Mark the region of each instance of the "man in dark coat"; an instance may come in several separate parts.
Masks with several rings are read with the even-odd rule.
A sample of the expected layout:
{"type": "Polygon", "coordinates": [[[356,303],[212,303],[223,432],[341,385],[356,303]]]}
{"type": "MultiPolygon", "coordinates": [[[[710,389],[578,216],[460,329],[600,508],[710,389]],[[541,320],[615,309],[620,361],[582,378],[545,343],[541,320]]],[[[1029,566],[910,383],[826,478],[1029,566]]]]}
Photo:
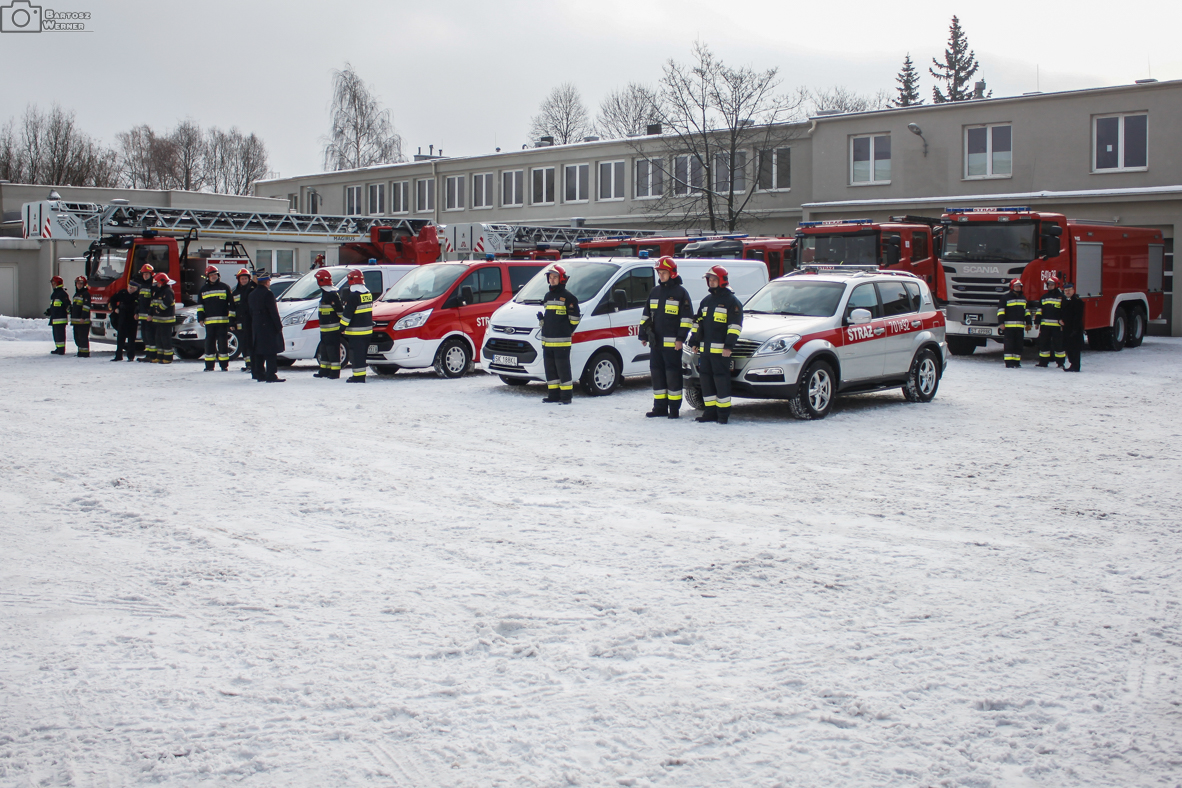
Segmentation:
{"type": "Polygon", "coordinates": [[[118,291],[109,302],[111,324],[117,334],[116,352],[113,361],[122,361],[126,351],[127,361],[133,361],[136,355],[137,307],[139,284],[136,279],[130,279],[127,287],[118,291]]]}
{"type": "Polygon", "coordinates": [[[285,382],[277,376],[277,354],[284,349],[282,326],[277,306],[277,301],[270,289],[271,274],[264,272],[257,275],[258,286],[249,295],[249,313],[253,336],[253,351],[251,357],[252,377],[258,382],[285,382]]]}
{"type": "Polygon", "coordinates": [[[1079,298],[1073,283],[1066,283],[1063,289],[1064,300],[1061,310],[1065,350],[1069,366],[1065,367],[1065,371],[1072,372],[1080,372],[1081,352],[1084,344],[1085,332],[1085,302],[1079,298]]]}
{"type": "Polygon", "coordinates": [[[240,351],[244,361],[243,371],[251,371],[251,351],[253,339],[249,301],[249,296],[257,286],[253,280],[249,271],[245,268],[238,270],[236,275],[237,285],[232,292],[233,300],[233,310],[231,314],[233,329],[237,335],[240,351]]]}

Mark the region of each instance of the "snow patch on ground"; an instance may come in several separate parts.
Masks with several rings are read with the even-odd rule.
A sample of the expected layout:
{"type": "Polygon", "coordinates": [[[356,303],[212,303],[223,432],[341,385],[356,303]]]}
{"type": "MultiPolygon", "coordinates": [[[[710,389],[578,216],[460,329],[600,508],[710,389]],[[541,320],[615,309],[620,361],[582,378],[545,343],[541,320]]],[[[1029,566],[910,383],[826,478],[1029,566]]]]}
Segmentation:
{"type": "Polygon", "coordinates": [[[52,342],[52,332],[46,320],[42,318],[34,319],[11,317],[0,315],[0,341],[43,341],[52,342]]]}

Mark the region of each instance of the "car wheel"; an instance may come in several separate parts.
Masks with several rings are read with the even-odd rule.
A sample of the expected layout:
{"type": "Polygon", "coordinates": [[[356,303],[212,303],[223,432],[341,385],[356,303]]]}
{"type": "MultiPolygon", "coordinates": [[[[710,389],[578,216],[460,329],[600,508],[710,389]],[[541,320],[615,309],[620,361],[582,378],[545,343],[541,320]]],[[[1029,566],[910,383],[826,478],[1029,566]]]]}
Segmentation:
{"type": "Polygon", "coordinates": [[[444,342],[440,348],[434,362],[434,369],[441,378],[457,378],[469,371],[471,364],[471,355],[466,342],[458,338],[453,338],[444,342]]]}
{"type": "Polygon", "coordinates": [[[693,410],[704,410],[704,401],[700,385],[697,384],[687,383],[684,388],[684,400],[693,410]]]}
{"type": "Polygon", "coordinates": [[[529,382],[525,379],[501,375],[499,377],[504,384],[511,386],[524,386],[529,382]]]}
{"type": "Polygon", "coordinates": [[[585,392],[592,396],[605,396],[611,394],[616,388],[620,380],[622,370],[619,362],[613,354],[607,351],[600,351],[591,358],[585,369],[581,380],[581,384],[585,392]]]}
{"type": "Polygon", "coordinates": [[[827,361],[819,360],[810,364],[800,379],[795,396],[788,400],[791,413],[795,418],[803,420],[820,419],[825,417],[831,409],[836,392],[836,381],[832,367],[827,361]]]}
{"type": "Polygon", "coordinates": [[[236,332],[230,331],[227,337],[227,350],[230,360],[235,360],[239,357],[241,350],[236,332]]]}
{"type": "Polygon", "coordinates": [[[372,365],[369,366],[374,370],[376,374],[383,376],[390,376],[395,374],[400,368],[399,366],[390,364],[372,365]]]}
{"type": "Polygon", "coordinates": [[[1132,348],[1138,347],[1142,344],[1146,331],[1147,321],[1145,315],[1139,307],[1133,307],[1128,310],[1128,321],[1127,336],[1125,342],[1125,347],[1132,348]]]}
{"type": "Polygon", "coordinates": [[[954,336],[947,336],[946,340],[949,351],[954,355],[959,356],[965,356],[973,354],[978,345],[978,341],[974,339],[954,336]]]}
{"type": "Polygon", "coordinates": [[[938,388],[940,377],[939,361],[931,349],[923,349],[914,359],[902,390],[905,397],[909,402],[929,402],[935,395],[938,388]]]}

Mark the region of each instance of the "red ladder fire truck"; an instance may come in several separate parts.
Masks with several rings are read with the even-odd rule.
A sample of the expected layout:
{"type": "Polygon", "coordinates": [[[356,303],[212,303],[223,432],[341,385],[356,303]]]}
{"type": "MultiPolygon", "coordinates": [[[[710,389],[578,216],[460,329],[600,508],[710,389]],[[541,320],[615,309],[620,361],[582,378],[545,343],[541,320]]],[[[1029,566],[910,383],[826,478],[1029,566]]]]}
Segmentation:
{"type": "Polygon", "coordinates": [[[579,253],[585,242],[598,242],[598,239],[640,236],[646,235],[648,231],[577,227],[555,227],[509,224],[460,223],[441,226],[443,260],[484,259],[488,254],[500,259],[553,260],[579,253]]]}
{"type": "Polygon", "coordinates": [[[868,219],[848,219],[800,222],[796,234],[796,267],[819,264],[832,265],[873,265],[888,269],[904,271],[917,275],[928,283],[939,304],[946,299],[938,259],[940,236],[943,228],[940,220],[913,216],[893,216],[886,222],[878,222],[868,219]]]}

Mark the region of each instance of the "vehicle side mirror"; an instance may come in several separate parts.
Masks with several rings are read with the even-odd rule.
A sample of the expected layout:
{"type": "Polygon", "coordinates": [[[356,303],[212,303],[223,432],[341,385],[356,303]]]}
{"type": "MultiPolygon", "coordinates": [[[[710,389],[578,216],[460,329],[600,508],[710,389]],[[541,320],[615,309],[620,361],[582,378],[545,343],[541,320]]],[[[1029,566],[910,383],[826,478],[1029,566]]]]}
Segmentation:
{"type": "Polygon", "coordinates": [[[853,325],[859,325],[871,322],[872,318],[871,312],[869,310],[862,308],[856,308],[849,314],[848,322],[853,325]]]}
{"type": "Polygon", "coordinates": [[[475,302],[474,294],[472,288],[469,286],[464,286],[461,290],[461,305],[469,305],[475,302]]]}
{"type": "Polygon", "coordinates": [[[626,310],[628,306],[627,295],[626,291],[622,289],[617,289],[612,292],[613,301],[617,311],[622,311],[626,310]]]}
{"type": "MultiPolygon", "coordinates": [[[[1042,256],[1047,258],[1059,256],[1061,250],[1061,242],[1058,234],[1049,234],[1041,236],[1042,246],[1042,256]]],[[[1055,225],[1054,229],[1061,232],[1061,228],[1055,225]]]]}
{"type": "Polygon", "coordinates": [[[522,285],[517,285],[513,290],[513,295],[517,294],[523,289],[525,285],[521,284],[522,285]]]}

